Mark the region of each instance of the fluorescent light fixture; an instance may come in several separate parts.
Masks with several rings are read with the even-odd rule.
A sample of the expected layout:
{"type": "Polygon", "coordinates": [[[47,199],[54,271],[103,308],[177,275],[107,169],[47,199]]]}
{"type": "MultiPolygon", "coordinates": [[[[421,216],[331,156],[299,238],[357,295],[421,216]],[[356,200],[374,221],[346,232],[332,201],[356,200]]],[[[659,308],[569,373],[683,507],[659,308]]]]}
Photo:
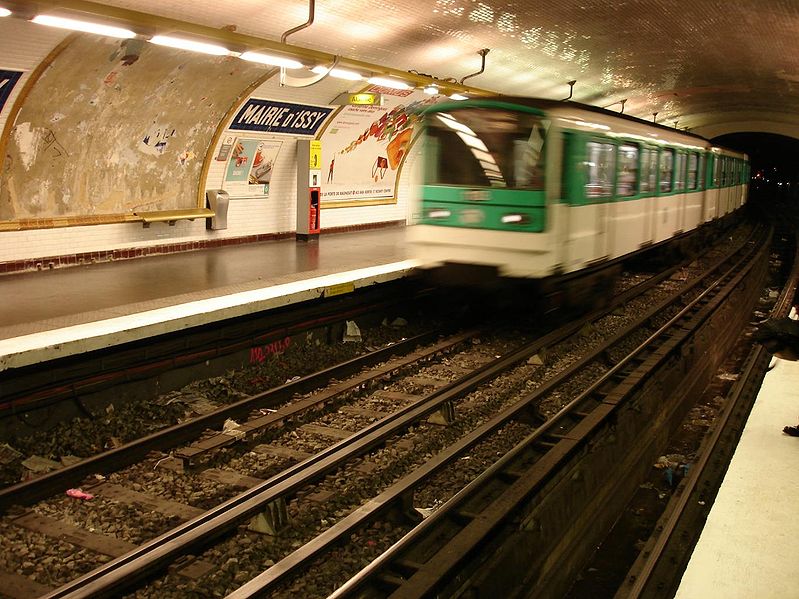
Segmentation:
{"type": "Polygon", "coordinates": [[[393,89],[406,90],[413,89],[410,85],[402,81],[396,79],[380,77],[372,77],[367,80],[370,84],[391,88],[393,89]]]}
{"type": "Polygon", "coordinates": [[[468,99],[468,97],[464,95],[456,93],[454,93],[449,96],[450,99],[459,101],[468,99]]]}
{"type": "Polygon", "coordinates": [[[159,45],[208,54],[220,56],[229,54],[229,50],[223,46],[181,38],[159,35],[157,35],[148,40],[152,43],[159,45]]]}
{"type": "Polygon", "coordinates": [[[303,68],[303,64],[296,60],[288,58],[248,51],[241,54],[239,57],[244,60],[264,64],[292,69],[296,69],[303,68]]]}
{"type": "Polygon", "coordinates": [[[428,95],[435,95],[439,93],[439,88],[435,85],[429,85],[425,87],[424,86],[423,92],[428,95]]]}
{"type": "Polygon", "coordinates": [[[133,38],[137,35],[129,30],[118,27],[71,19],[47,15],[38,15],[31,20],[35,23],[60,28],[80,31],[118,38],[133,38]]]}
{"type": "Polygon", "coordinates": [[[0,17],[6,17],[11,15],[11,11],[5,8],[0,7],[0,17]]]}
{"type": "Polygon", "coordinates": [[[362,75],[354,71],[336,68],[328,69],[328,67],[319,65],[313,68],[312,72],[319,74],[329,73],[330,76],[341,79],[356,81],[365,79],[362,75]]]}

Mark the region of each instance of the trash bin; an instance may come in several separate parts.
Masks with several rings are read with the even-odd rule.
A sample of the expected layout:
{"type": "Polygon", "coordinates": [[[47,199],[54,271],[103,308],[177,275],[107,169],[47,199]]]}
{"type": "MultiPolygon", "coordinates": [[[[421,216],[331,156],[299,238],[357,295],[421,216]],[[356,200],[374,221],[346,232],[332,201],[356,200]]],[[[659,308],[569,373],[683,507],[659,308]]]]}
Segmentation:
{"type": "Polygon", "coordinates": [[[206,229],[217,230],[227,229],[227,215],[230,198],[228,193],[223,190],[208,190],[206,193],[207,203],[209,208],[214,211],[215,216],[206,219],[206,229]]]}

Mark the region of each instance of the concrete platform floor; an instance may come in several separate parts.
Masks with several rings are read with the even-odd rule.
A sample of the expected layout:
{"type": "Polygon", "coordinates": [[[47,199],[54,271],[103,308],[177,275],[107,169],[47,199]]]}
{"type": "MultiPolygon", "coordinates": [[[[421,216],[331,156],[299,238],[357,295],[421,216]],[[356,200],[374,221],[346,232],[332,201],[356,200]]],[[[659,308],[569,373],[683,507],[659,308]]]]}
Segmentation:
{"type": "Polygon", "coordinates": [[[0,313],[0,370],[37,362],[232,317],[319,297],[328,286],[352,282],[356,287],[404,277],[412,268],[414,263],[406,258],[404,226],[358,232],[322,235],[316,241],[298,242],[293,239],[241,245],[40,272],[0,276],[0,295],[4,302],[0,313]]]}
{"type": "Polygon", "coordinates": [[[799,363],[774,358],[776,365],[766,376],[718,495],[675,597],[679,599],[784,599],[799,598],[799,439],[782,433],[783,426],[799,424],[799,363]]]}

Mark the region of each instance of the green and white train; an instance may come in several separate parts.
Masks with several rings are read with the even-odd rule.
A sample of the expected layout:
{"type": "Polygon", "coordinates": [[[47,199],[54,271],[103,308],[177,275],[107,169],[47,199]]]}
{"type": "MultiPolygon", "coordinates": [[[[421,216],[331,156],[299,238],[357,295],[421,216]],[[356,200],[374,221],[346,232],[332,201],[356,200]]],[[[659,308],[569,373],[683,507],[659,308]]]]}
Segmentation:
{"type": "Polygon", "coordinates": [[[407,231],[412,250],[422,268],[457,271],[469,277],[494,275],[514,279],[543,279],[613,264],[635,252],[668,242],[738,211],[747,200],[749,165],[745,154],[717,147],[699,136],[578,103],[512,97],[494,97],[433,105],[424,111],[421,153],[422,183],[418,188],[417,223],[407,231]]]}

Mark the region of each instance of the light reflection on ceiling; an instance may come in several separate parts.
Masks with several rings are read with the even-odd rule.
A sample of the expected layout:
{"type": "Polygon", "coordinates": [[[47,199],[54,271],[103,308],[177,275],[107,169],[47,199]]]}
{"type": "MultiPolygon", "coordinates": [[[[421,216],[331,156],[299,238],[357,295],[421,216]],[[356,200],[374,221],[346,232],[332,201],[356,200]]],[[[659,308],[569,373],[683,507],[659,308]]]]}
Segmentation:
{"type": "MultiPolygon", "coordinates": [[[[736,119],[730,126],[745,127],[745,120],[789,122],[799,130],[799,41],[799,2],[768,0],[696,0],[678,3],[671,0],[560,0],[556,2],[512,2],[496,0],[320,0],[316,2],[314,25],[291,36],[289,43],[373,63],[458,80],[480,69],[479,49],[489,48],[485,72],[468,80],[471,85],[505,94],[564,99],[569,93],[568,81],[576,80],[573,100],[606,107],[626,98],[625,113],[650,120],[656,112],[658,121],[694,130],[736,119]]],[[[216,0],[109,0],[106,4],[217,27],[235,25],[238,32],[278,40],[283,32],[304,22],[309,9],[306,0],[220,2],[216,0]]]]}

